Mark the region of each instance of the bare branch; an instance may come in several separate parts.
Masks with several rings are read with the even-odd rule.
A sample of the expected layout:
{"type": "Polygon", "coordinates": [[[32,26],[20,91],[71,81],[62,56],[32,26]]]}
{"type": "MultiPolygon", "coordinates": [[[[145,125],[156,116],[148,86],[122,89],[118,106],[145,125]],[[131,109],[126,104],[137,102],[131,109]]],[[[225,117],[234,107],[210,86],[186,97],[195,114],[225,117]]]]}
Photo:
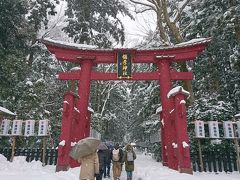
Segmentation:
{"type": "Polygon", "coordinates": [[[151,0],[154,5],[155,5],[157,10],[160,11],[161,11],[162,5],[161,6],[161,1],[159,0],[151,0]]]}
{"type": "Polygon", "coordinates": [[[181,16],[183,11],[188,4],[191,0],[186,0],[185,2],[179,10],[177,15],[176,16],[174,20],[174,24],[175,23],[179,20],[181,16]]]}
{"type": "Polygon", "coordinates": [[[148,11],[152,11],[152,10],[156,12],[156,10],[151,8],[147,8],[140,10],[138,10],[134,11],[138,14],[138,13],[142,13],[148,11]]]}
{"type": "Polygon", "coordinates": [[[162,0],[162,6],[164,18],[168,27],[172,33],[174,37],[175,38],[177,43],[179,43],[183,42],[183,39],[180,33],[180,31],[176,24],[177,23],[171,22],[170,17],[168,13],[167,8],[168,7],[167,4],[166,0],[162,0]]]}
{"type": "Polygon", "coordinates": [[[194,24],[191,22],[183,29],[182,30],[182,34],[183,34],[194,24]]]}
{"type": "Polygon", "coordinates": [[[154,11],[155,9],[156,8],[152,5],[145,3],[133,0],[130,0],[131,3],[132,1],[132,3],[141,5],[146,6],[153,9],[154,11]]]}

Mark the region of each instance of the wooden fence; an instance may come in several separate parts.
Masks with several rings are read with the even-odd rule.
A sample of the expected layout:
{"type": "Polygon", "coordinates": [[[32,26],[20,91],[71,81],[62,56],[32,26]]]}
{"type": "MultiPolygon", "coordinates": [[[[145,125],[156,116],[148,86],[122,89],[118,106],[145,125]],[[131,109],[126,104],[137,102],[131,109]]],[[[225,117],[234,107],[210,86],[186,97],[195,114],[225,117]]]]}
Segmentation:
{"type": "Polygon", "coordinates": [[[236,153],[233,151],[229,151],[225,152],[217,151],[215,152],[209,151],[207,152],[203,152],[202,155],[203,167],[201,167],[201,165],[199,157],[197,154],[192,154],[191,156],[193,171],[197,171],[201,172],[202,170],[205,172],[229,172],[238,171],[237,164],[237,160],[236,153]]]}
{"type": "MultiPolygon", "coordinates": [[[[34,160],[43,162],[43,150],[38,148],[31,149],[27,148],[17,148],[15,151],[15,156],[26,156],[26,161],[29,162],[33,161],[34,160]]],[[[46,149],[45,156],[45,165],[56,165],[57,161],[57,150],[55,149],[46,149]]],[[[4,155],[7,159],[8,160],[12,159],[11,158],[12,149],[10,148],[0,148],[0,154],[4,155]]]]}

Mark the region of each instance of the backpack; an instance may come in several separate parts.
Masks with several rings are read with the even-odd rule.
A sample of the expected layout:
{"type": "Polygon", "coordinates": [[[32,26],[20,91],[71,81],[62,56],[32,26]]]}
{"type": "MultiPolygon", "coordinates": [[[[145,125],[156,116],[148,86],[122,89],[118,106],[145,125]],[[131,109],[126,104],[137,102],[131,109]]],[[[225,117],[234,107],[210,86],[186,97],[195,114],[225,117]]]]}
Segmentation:
{"type": "Polygon", "coordinates": [[[115,161],[119,161],[120,157],[119,153],[119,149],[115,150],[117,149],[113,149],[112,154],[112,160],[115,161]]]}
{"type": "Polygon", "coordinates": [[[131,152],[127,152],[127,161],[134,161],[133,154],[133,152],[129,151],[131,152]]]}

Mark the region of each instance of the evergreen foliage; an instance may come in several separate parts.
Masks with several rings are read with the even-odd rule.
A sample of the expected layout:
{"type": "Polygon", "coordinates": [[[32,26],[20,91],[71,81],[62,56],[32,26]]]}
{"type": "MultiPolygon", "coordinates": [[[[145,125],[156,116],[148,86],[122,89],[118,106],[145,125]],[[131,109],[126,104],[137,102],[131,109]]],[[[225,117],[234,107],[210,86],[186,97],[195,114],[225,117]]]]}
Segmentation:
{"type": "Polygon", "coordinates": [[[209,1],[194,1],[192,4],[192,17],[188,20],[192,22],[192,27],[187,34],[187,38],[191,39],[198,36],[203,37],[212,37],[212,41],[205,54],[201,56],[195,61],[193,69],[197,78],[194,82],[194,92],[196,92],[197,99],[201,98],[202,95],[215,96],[218,94],[217,99],[220,101],[224,101],[231,104],[234,109],[232,115],[236,114],[239,109],[238,101],[239,103],[238,91],[236,87],[238,87],[240,83],[240,70],[238,66],[240,49],[235,25],[234,24],[235,19],[240,16],[240,12],[236,8],[240,6],[238,1],[234,6],[227,1],[214,1],[210,3],[209,1]]]}
{"type": "MultiPolygon", "coordinates": [[[[24,17],[27,12],[26,1],[20,1],[11,0],[7,1],[1,1],[0,4],[0,18],[1,16],[0,23],[0,35],[1,33],[0,40],[0,50],[2,54],[2,51],[13,50],[18,48],[23,50],[26,46],[26,42],[25,40],[27,36],[26,31],[27,33],[27,28],[26,26],[27,22],[24,17]]],[[[8,53],[12,55],[12,52],[8,53]]]]}
{"type": "MultiPolygon", "coordinates": [[[[25,120],[30,118],[38,120],[46,118],[50,120],[50,125],[53,125],[52,129],[55,130],[54,134],[59,134],[59,124],[56,120],[60,123],[61,115],[61,110],[60,110],[62,99],[57,95],[60,91],[64,92],[60,84],[56,80],[55,76],[57,71],[59,71],[59,67],[56,66],[56,61],[53,60],[49,53],[43,45],[37,43],[37,35],[42,26],[47,24],[49,16],[56,13],[54,10],[55,5],[49,0],[39,1],[12,0],[8,1],[0,1],[0,31],[1,35],[0,40],[0,77],[1,81],[0,92],[0,97],[1,105],[5,106],[9,109],[16,112],[18,116],[17,118],[25,120]]],[[[22,140],[21,142],[22,146],[24,144],[22,140]]]]}
{"type": "Polygon", "coordinates": [[[96,0],[67,0],[68,3],[68,7],[66,12],[68,24],[67,27],[62,28],[68,35],[74,39],[74,42],[84,44],[82,43],[89,44],[93,44],[104,48],[111,47],[113,39],[118,43],[124,44],[123,43],[125,39],[124,32],[124,26],[119,18],[118,13],[132,17],[128,10],[122,1],[116,0],[104,0],[100,1],[96,0]]]}

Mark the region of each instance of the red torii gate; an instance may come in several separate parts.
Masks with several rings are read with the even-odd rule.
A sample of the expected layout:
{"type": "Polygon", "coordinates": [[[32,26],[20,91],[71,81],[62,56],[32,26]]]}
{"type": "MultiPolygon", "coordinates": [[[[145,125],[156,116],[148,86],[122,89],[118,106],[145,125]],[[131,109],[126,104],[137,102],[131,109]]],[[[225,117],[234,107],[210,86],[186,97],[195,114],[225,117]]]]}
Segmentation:
{"type": "Polygon", "coordinates": [[[90,82],[93,80],[159,80],[160,84],[160,94],[162,106],[161,119],[161,130],[162,153],[163,165],[167,166],[172,169],[179,170],[179,172],[192,173],[189,148],[188,143],[189,142],[186,124],[186,112],[184,103],[181,103],[187,93],[180,88],[180,89],[168,97],[168,94],[172,88],[172,80],[193,80],[193,72],[179,72],[170,67],[172,63],[194,60],[198,54],[202,52],[210,41],[210,38],[203,38],[198,40],[179,45],[154,49],[100,49],[85,47],[80,45],[46,39],[42,40],[50,52],[54,54],[58,60],[80,64],[81,69],[73,72],[60,72],[58,78],[61,80],[78,80],[78,96],[71,92],[67,92],[64,97],[64,103],[60,141],[65,141],[65,145],[58,145],[58,152],[57,171],[63,170],[67,170],[69,166],[74,167],[79,165],[68,156],[72,143],[89,136],[90,126],[90,114],[88,111],[88,105],[90,89],[90,82]],[[118,52],[131,54],[133,63],[155,63],[159,69],[155,72],[133,72],[131,78],[118,78],[117,73],[111,73],[99,72],[92,70],[92,66],[97,64],[104,63],[108,64],[117,62],[117,56],[118,52]]]}

